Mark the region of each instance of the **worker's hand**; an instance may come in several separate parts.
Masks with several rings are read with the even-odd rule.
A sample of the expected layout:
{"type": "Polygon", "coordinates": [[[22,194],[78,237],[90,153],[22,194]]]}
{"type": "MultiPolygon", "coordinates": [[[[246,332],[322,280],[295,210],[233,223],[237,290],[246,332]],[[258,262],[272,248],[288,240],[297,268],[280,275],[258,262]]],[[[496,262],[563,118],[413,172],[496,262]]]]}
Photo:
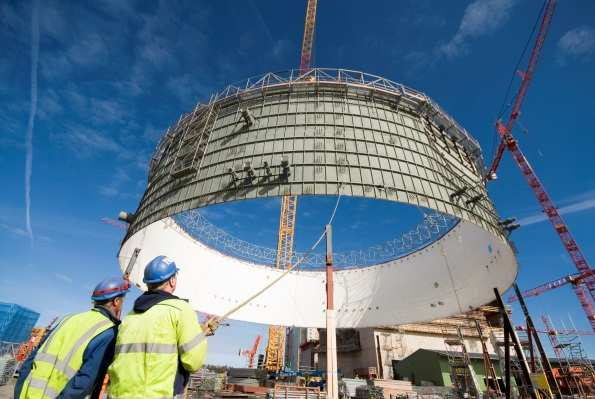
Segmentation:
{"type": "Polygon", "coordinates": [[[210,336],[214,335],[215,331],[219,327],[220,321],[217,317],[214,317],[209,319],[205,322],[203,326],[202,326],[206,336],[210,336]]]}

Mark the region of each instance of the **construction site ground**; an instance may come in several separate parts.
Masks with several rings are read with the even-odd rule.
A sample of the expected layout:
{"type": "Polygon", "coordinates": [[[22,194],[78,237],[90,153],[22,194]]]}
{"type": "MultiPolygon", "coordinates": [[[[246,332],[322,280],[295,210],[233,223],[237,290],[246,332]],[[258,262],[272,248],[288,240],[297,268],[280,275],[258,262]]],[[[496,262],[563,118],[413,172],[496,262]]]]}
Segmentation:
{"type": "Polygon", "coordinates": [[[1,385],[0,388],[0,399],[11,399],[13,398],[13,394],[14,388],[16,381],[16,379],[12,379],[5,385],[1,385]]]}

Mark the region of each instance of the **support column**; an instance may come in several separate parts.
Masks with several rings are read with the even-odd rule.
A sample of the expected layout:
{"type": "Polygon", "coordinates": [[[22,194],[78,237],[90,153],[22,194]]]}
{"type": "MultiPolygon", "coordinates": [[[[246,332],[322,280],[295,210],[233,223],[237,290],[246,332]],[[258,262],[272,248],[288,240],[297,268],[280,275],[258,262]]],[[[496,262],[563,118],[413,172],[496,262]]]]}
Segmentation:
{"type": "Polygon", "coordinates": [[[326,369],[326,386],[328,399],[338,399],[338,386],[337,363],[336,330],[336,316],[334,306],[333,266],[332,251],[332,226],[327,224],[325,228],[326,236],[326,301],[327,305],[326,310],[326,328],[327,336],[326,369]]]}
{"type": "Polygon", "coordinates": [[[540,357],[543,371],[546,376],[550,389],[556,397],[561,398],[562,396],[560,388],[556,378],[555,377],[550,363],[540,338],[539,337],[534,324],[527,307],[522,294],[516,282],[513,286],[520,305],[525,317],[526,321],[531,351],[532,363],[532,371],[535,372],[535,369],[533,355],[532,342],[534,341],[537,347],[540,357]]]}
{"type": "MultiPolygon", "coordinates": [[[[509,347],[509,343],[511,340],[515,350],[518,362],[520,366],[521,370],[524,388],[526,389],[528,396],[534,399],[537,398],[530,375],[528,363],[527,362],[519,340],[511,320],[506,310],[506,308],[499,292],[497,288],[494,288],[494,292],[501,312],[504,325],[504,329],[506,350],[510,351],[509,347]],[[509,337],[510,341],[506,342],[506,337],[509,337]]],[[[510,381],[508,381],[506,394],[510,396],[510,381]]],[[[507,379],[509,379],[510,371],[510,365],[505,368],[507,368],[507,379]]],[[[510,364],[509,354],[508,356],[507,363],[510,364]]]]}

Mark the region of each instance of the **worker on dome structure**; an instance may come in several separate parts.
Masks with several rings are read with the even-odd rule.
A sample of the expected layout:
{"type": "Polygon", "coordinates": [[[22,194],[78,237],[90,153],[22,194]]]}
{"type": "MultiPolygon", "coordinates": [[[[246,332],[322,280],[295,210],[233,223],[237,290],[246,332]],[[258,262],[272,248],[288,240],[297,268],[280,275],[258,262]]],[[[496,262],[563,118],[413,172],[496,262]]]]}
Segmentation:
{"type": "Polygon", "coordinates": [[[173,261],[164,256],[158,256],[146,265],[143,281],[149,289],[135,301],[133,309],[122,321],[117,340],[114,360],[108,371],[109,378],[108,397],[121,399],[128,398],[163,398],[182,397],[191,373],[196,371],[204,364],[207,348],[206,336],[213,334],[218,325],[217,319],[208,320],[203,329],[198,321],[197,315],[188,302],[173,295],[177,285],[177,275],[179,270],[173,261]]]}
{"type": "Polygon", "coordinates": [[[98,398],[109,365],[113,359],[120,316],[124,298],[129,289],[129,282],[119,277],[105,279],[96,286],[92,294],[93,308],[84,312],[64,317],[39,344],[37,348],[22,365],[13,397],[19,399],[32,398],[98,398]]]}

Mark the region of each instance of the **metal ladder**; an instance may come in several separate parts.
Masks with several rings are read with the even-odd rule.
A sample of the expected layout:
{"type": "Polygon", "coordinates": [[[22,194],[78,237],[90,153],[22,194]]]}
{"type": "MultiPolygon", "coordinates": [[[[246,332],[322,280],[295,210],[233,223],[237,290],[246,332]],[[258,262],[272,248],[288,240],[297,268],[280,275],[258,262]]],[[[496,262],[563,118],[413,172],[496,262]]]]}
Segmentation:
{"type": "Polygon", "coordinates": [[[482,329],[479,321],[476,319],[474,320],[478,335],[481,343],[484,365],[484,373],[485,375],[487,392],[489,393],[491,389],[489,382],[490,377],[492,379],[494,386],[493,391],[497,396],[501,396],[502,393],[499,385],[497,376],[496,371],[492,363],[491,358],[486,345],[486,338],[484,338],[482,329]]]}
{"type": "Polygon", "coordinates": [[[182,135],[179,140],[176,154],[171,166],[170,173],[172,177],[176,178],[198,173],[202,165],[210,139],[214,123],[217,117],[219,109],[219,105],[217,102],[217,96],[213,95],[207,105],[196,106],[189,120],[184,127],[182,135]]]}
{"type": "Polygon", "coordinates": [[[480,392],[477,383],[475,373],[471,365],[470,359],[466,348],[460,326],[455,326],[456,332],[454,339],[447,336],[452,335],[445,326],[443,329],[444,341],[447,351],[448,362],[451,369],[451,379],[461,397],[480,397],[480,392]]]}

